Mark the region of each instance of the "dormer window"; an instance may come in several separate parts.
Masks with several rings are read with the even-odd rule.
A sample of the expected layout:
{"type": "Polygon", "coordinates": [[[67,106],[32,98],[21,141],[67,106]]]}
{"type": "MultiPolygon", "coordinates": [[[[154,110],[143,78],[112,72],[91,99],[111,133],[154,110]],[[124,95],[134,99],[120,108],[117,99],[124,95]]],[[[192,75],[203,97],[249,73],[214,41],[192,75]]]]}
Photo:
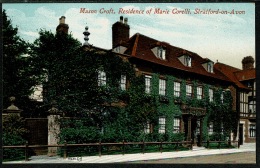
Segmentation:
{"type": "Polygon", "coordinates": [[[191,67],[191,57],[186,55],[185,54],[184,61],[184,65],[189,66],[187,67],[191,67]]]}
{"type": "Polygon", "coordinates": [[[205,62],[202,63],[202,65],[206,71],[210,73],[214,73],[213,69],[214,65],[214,62],[210,61],[212,60],[206,59],[205,58],[205,62]]]}
{"type": "Polygon", "coordinates": [[[161,59],[165,60],[166,56],[166,50],[162,47],[158,47],[157,52],[157,57],[161,59]]]}
{"type": "Polygon", "coordinates": [[[127,48],[123,46],[118,46],[113,49],[114,52],[123,54],[126,50],[127,48]]]}
{"type": "Polygon", "coordinates": [[[213,73],[213,62],[208,62],[207,65],[207,71],[211,73],[213,73]]]}
{"type": "Polygon", "coordinates": [[[119,46],[115,48],[114,51],[118,53],[120,53],[120,46],[119,46]]]}
{"type": "Polygon", "coordinates": [[[184,55],[186,54],[179,56],[178,58],[181,62],[182,64],[188,67],[191,67],[192,63],[192,60],[190,56],[188,55],[184,55]]]}

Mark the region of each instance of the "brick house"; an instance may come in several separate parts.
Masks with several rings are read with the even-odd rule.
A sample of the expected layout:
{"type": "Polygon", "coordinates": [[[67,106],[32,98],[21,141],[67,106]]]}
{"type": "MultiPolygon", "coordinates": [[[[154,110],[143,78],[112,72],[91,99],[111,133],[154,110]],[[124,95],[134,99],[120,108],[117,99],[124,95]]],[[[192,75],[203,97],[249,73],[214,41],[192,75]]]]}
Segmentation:
{"type": "MultiPolygon", "coordinates": [[[[158,119],[159,129],[154,131],[154,127],[147,120],[146,132],[158,131],[160,133],[165,133],[170,130],[176,133],[181,132],[185,133],[185,139],[197,141],[201,141],[205,133],[208,134],[212,134],[214,126],[208,119],[208,110],[205,106],[196,104],[188,103],[193,101],[198,102],[203,100],[208,103],[212,103],[215,102],[216,96],[215,92],[219,91],[223,92],[228,91],[229,87],[233,84],[233,81],[217,69],[214,67],[214,62],[209,59],[204,58],[193,52],[180,48],[174,46],[166,42],[154,39],[138,33],[129,38],[130,27],[127,18],[123,19],[122,15],[119,21],[113,24],[112,29],[112,50],[122,56],[125,56],[135,68],[137,75],[145,75],[145,90],[146,94],[156,95],[160,103],[158,110],[161,115],[158,119]],[[165,127],[170,124],[171,129],[165,127]]],[[[223,93],[218,97],[223,103],[223,93]]]]}
{"type": "MultiPolygon", "coordinates": [[[[193,140],[194,144],[203,140],[207,139],[207,137],[215,132],[215,123],[220,123],[223,121],[211,121],[209,118],[209,113],[217,113],[218,109],[211,109],[211,111],[207,108],[209,104],[216,104],[225,102],[225,99],[231,97],[224,97],[224,92],[231,92],[233,100],[232,105],[233,115],[241,114],[239,132],[243,132],[245,142],[254,141],[255,131],[255,91],[251,91],[248,84],[255,90],[255,71],[250,66],[242,70],[220,63],[214,63],[211,59],[204,58],[193,52],[177,47],[165,42],[151,38],[141,34],[137,33],[130,37],[130,27],[127,19],[121,16],[119,21],[112,25],[112,50],[107,50],[89,45],[82,47],[86,50],[92,49],[104,52],[114,52],[123,59],[130,62],[135,68],[136,75],[144,75],[145,93],[156,97],[159,103],[158,111],[160,115],[157,121],[158,126],[156,127],[149,121],[145,123],[143,128],[145,133],[157,132],[163,134],[170,133],[184,133],[185,140],[193,140]],[[250,110],[245,111],[239,110],[243,107],[250,110]],[[243,95],[249,99],[242,99],[243,95]]],[[[57,28],[57,33],[60,31],[68,32],[68,26],[65,22],[65,17],[62,17],[57,28]]],[[[107,81],[105,72],[98,72],[98,85],[103,85],[107,81]]],[[[126,76],[122,76],[121,83],[121,89],[128,89],[129,82],[126,76]]],[[[236,140],[238,137],[235,129],[231,140],[236,140]]]]}

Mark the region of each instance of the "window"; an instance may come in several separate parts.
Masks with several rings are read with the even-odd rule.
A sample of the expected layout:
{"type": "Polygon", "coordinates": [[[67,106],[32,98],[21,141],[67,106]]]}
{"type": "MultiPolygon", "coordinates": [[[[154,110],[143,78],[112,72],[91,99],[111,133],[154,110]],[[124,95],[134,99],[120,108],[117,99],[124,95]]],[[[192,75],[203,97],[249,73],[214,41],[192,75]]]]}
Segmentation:
{"type": "Polygon", "coordinates": [[[173,133],[179,133],[180,131],[180,118],[174,118],[173,125],[173,133]]]}
{"type": "Polygon", "coordinates": [[[213,102],[213,89],[209,89],[209,101],[212,102],[213,102]]]}
{"type": "Polygon", "coordinates": [[[121,85],[120,83],[121,90],[126,90],[126,76],[125,75],[121,75],[121,85]]]}
{"type": "Polygon", "coordinates": [[[118,53],[120,53],[120,46],[119,46],[115,48],[114,51],[118,53]]]}
{"type": "Polygon", "coordinates": [[[176,97],[180,97],[180,82],[174,82],[174,96],[176,97]]]}
{"type": "Polygon", "coordinates": [[[224,96],[223,91],[220,96],[220,100],[223,105],[224,102],[224,96]]]}
{"type": "Polygon", "coordinates": [[[256,125],[254,124],[250,124],[249,133],[250,131],[250,137],[256,137],[256,125]]]}
{"type": "Polygon", "coordinates": [[[192,85],[186,85],[186,96],[190,98],[192,97],[192,85]]]}
{"type": "Polygon", "coordinates": [[[150,123],[148,121],[146,124],[145,122],[144,129],[144,133],[149,134],[150,132],[150,123]]]}
{"type": "Polygon", "coordinates": [[[106,73],[103,71],[98,71],[98,86],[102,86],[106,85],[106,73]]]}
{"type": "Polygon", "coordinates": [[[191,57],[187,56],[185,56],[184,59],[184,64],[187,66],[191,67],[191,57]]]}
{"type": "Polygon", "coordinates": [[[211,135],[213,134],[213,123],[211,121],[209,124],[208,130],[208,134],[211,135]]]}
{"type": "Polygon", "coordinates": [[[202,99],[203,95],[202,87],[200,86],[201,87],[197,87],[197,99],[202,99]]]}
{"type": "Polygon", "coordinates": [[[165,133],[165,122],[166,124],[165,119],[166,121],[165,117],[160,117],[159,120],[159,133],[165,133]]]}
{"type": "Polygon", "coordinates": [[[208,62],[207,65],[207,71],[211,73],[213,73],[213,62],[208,62]]]}
{"type": "Polygon", "coordinates": [[[150,94],[151,92],[151,76],[145,75],[145,93],[150,94]]]}
{"type": "Polygon", "coordinates": [[[166,58],[166,50],[162,47],[158,47],[157,53],[157,57],[162,59],[165,60],[166,58]]]}
{"type": "Polygon", "coordinates": [[[163,79],[159,79],[159,95],[161,95],[165,96],[166,92],[166,80],[163,79]]]}
{"type": "Polygon", "coordinates": [[[250,101],[249,104],[249,113],[256,113],[256,101],[250,101]]]}
{"type": "Polygon", "coordinates": [[[247,85],[249,88],[252,88],[252,86],[251,82],[248,82],[247,85]]]}

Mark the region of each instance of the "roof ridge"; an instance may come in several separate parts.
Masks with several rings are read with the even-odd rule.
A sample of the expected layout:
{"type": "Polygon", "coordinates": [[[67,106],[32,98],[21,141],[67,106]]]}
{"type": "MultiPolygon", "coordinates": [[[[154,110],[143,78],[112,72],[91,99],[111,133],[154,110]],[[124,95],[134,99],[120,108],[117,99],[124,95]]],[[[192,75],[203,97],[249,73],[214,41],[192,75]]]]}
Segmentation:
{"type": "Polygon", "coordinates": [[[170,43],[165,41],[161,41],[154,38],[148,36],[140,33],[136,33],[135,35],[139,34],[137,35],[141,36],[144,36],[145,38],[149,38],[149,39],[163,43],[165,43],[170,46],[180,50],[186,51],[186,52],[191,54],[194,55],[198,56],[203,59],[203,57],[196,53],[192,51],[179,47],[175,46],[170,43]]]}
{"type": "Polygon", "coordinates": [[[237,70],[232,73],[239,71],[241,71],[241,69],[228,65],[224,63],[218,62],[215,64],[221,64],[228,67],[235,69],[237,70]]]}

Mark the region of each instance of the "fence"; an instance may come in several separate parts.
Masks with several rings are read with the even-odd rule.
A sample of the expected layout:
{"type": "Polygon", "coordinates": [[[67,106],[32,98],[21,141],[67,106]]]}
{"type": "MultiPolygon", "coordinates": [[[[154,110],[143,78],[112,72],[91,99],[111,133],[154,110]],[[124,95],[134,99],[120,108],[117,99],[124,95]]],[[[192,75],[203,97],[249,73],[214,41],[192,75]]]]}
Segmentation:
{"type": "Polygon", "coordinates": [[[98,154],[101,158],[102,152],[102,146],[121,146],[122,148],[122,154],[125,154],[125,147],[128,145],[140,145],[142,150],[142,153],[145,153],[145,146],[148,145],[157,145],[159,146],[159,150],[161,153],[163,149],[163,145],[168,144],[175,144],[175,148],[177,149],[177,147],[183,145],[181,144],[185,144],[190,148],[188,149],[192,150],[192,141],[173,142],[124,142],[124,141],[120,143],[100,143],[102,142],[96,143],[77,144],[68,144],[65,142],[64,144],[54,145],[28,145],[28,143],[24,145],[16,146],[3,146],[3,148],[24,148],[25,152],[25,160],[28,161],[29,159],[29,149],[36,148],[58,147],[63,148],[63,157],[66,158],[68,157],[68,147],[84,147],[96,146],[98,149],[98,154]]]}
{"type": "MultiPolygon", "coordinates": [[[[65,160],[68,156],[68,147],[77,147],[96,146],[98,149],[98,154],[101,158],[102,154],[102,146],[121,146],[122,148],[122,154],[124,155],[126,151],[125,152],[125,147],[128,145],[140,145],[142,149],[142,153],[145,153],[145,146],[148,145],[157,145],[159,146],[159,150],[162,154],[163,146],[163,145],[168,144],[170,144],[175,145],[175,149],[179,148],[177,147],[179,146],[186,145],[192,151],[193,141],[170,142],[124,142],[124,141],[120,143],[100,143],[102,142],[97,143],[77,144],[68,144],[65,142],[64,144],[54,145],[28,145],[28,143],[24,145],[18,146],[3,146],[3,148],[24,148],[25,152],[25,161],[28,161],[30,156],[29,157],[29,152],[28,152],[30,148],[57,147],[63,148],[63,157],[65,160]]],[[[219,150],[220,148],[220,144],[222,143],[229,144],[231,147],[231,141],[204,141],[201,143],[206,143],[208,148],[210,143],[218,143],[219,145],[219,150]]],[[[238,143],[238,148],[240,147],[239,145],[239,141],[232,141],[233,143],[236,142],[238,143]]]]}
{"type": "MultiPolygon", "coordinates": [[[[212,141],[206,140],[208,141],[202,141],[202,144],[206,144],[206,148],[210,148],[210,144],[217,144],[217,148],[220,149],[221,148],[221,144],[224,144],[228,146],[229,147],[233,146],[231,144],[231,140],[225,141],[212,141]]],[[[237,143],[237,148],[240,148],[240,145],[239,140],[237,141],[232,141],[232,143],[237,143]]]]}

